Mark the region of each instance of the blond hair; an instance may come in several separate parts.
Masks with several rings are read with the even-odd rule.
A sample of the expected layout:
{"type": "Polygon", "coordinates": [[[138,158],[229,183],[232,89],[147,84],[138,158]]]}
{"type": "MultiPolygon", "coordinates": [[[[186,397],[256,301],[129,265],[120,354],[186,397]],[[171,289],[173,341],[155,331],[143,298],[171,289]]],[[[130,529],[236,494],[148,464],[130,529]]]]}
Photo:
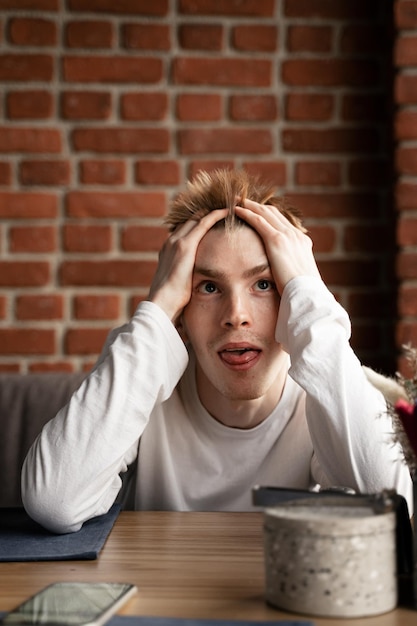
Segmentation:
{"type": "Polygon", "coordinates": [[[211,172],[201,171],[192,180],[188,181],[185,190],[177,195],[171,204],[170,210],[165,222],[171,232],[178,226],[191,219],[199,219],[213,210],[224,208],[229,208],[229,214],[223,222],[228,228],[232,228],[236,222],[242,222],[235,217],[234,206],[242,202],[247,198],[258,203],[275,206],[294,226],[305,232],[299,211],[287,205],[283,199],[275,194],[275,186],[249,174],[244,170],[217,169],[211,172]]]}

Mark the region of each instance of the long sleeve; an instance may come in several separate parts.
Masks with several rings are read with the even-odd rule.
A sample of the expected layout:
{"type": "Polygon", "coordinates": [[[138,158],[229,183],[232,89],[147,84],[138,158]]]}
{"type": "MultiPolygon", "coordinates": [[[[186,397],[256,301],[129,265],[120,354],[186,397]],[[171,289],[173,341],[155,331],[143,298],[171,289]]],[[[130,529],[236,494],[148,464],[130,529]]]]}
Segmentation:
{"type": "Polygon", "coordinates": [[[142,302],[129,323],[111,333],[95,368],[74,394],[68,404],[46,425],[28,453],[22,472],[22,495],[25,508],[32,517],[46,527],[56,532],[70,532],[78,530],[84,521],[107,511],[115,500],[122,484],[120,476],[135,459],[138,451],[138,442],[155,404],[163,402],[171,395],[186,366],[188,358],[184,345],[174,327],[160,308],[148,302],[142,302]]]}
{"type": "Polygon", "coordinates": [[[317,481],[327,486],[331,484],[352,487],[361,492],[372,492],[387,488],[395,488],[411,502],[411,480],[399,448],[393,441],[391,421],[387,415],[385,402],[381,394],[368,382],[360,363],[350,346],[350,323],[346,312],[337,302],[320,279],[301,277],[291,281],[285,288],[281,303],[276,336],[290,355],[291,363],[289,374],[306,391],[306,416],[314,451],[312,470],[317,481]]]}

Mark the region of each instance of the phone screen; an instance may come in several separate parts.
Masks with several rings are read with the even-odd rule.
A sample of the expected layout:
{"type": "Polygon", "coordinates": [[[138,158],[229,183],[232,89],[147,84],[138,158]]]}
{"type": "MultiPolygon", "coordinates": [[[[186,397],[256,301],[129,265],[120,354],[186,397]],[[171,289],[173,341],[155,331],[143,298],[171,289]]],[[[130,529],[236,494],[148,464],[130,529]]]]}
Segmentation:
{"type": "Polygon", "coordinates": [[[2,623],[6,625],[28,624],[49,626],[93,624],[101,624],[117,610],[137,589],[134,585],[123,583],[65,583],[50,585],[37,594],[30,598],[3,618],[2,623]]]}

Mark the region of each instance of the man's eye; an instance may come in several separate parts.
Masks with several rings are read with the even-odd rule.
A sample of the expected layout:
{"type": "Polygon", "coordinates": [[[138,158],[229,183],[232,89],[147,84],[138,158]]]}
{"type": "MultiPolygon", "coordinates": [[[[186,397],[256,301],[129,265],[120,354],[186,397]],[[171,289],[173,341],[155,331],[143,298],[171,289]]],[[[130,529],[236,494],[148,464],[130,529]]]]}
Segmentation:
{"type": "Polygon", "coordinates": [[[212,282],[207,281],[200,284],[198,290],[202,293],[210,293],[208,294],[214,293],[218,290],[217,289],[216,285],[212,282]]]}
{"type": "Polygon", "coordinates": [[[273,289],[273,284],[271,281],[264,279],[262,279],[257,281],[256,286],[260,291],[267,291],[273,289]]]}

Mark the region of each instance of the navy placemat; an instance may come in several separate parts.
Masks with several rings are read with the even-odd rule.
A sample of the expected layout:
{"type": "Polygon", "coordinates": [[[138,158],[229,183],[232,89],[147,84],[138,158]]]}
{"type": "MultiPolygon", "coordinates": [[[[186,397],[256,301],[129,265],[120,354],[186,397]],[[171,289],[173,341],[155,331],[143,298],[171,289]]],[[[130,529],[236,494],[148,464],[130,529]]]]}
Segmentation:
{"type": "Polygon", "coordinates": [[[86,522],[78,532],[61,535],[54,534],[46,530],[30,518],[23,508],[0,508],[0,562],[29,561],[92,560],[97,558],[115,522],[120,511],[120,506],[116,503],[107,514],[97,517],[86,522]]]}

